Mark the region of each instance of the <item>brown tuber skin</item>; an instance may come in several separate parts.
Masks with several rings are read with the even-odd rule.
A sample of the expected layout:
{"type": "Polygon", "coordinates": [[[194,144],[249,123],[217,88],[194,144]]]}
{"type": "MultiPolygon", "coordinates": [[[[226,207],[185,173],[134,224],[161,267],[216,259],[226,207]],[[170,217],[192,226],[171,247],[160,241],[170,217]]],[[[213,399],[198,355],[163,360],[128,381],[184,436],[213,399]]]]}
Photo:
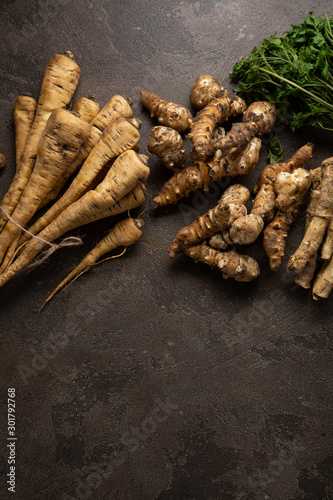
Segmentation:
{"type": "Polygon", "coordinates": [[[274,188],[277,195],[275,206],[278,210],[272,222],[266,228],[264,232],[263,244],[265,251],[269,258],[271,270],[276,271],[279,269],[284,255],[286,242],[289,232],[291,226],[298,216],[301,207],[305,197],[311,185],[311,177],[308,171],[302,168],[298,168],[293,173],[281,172],[278,174],[274,183],[274,188]]]}
{"type": "Polygon", "coordinates": [[[304,167],[312,157],[312,153],[314,146],[312,143],[308,143],[298,150],[296,152],[288,162],[271,165],[266,166],[261,175],[258,183],[254,187],[253,192],[256,196],[252,208],[251,213],[259,215],[262,217],[265,223],[271,222],[275,214],[275,203],[276,195],[274,189],[274,182],[279,172],[288,172],[290,173],[296,169],[304,167]]]}
{"type": "Polygon", "coordinates": [[[5,167],[6,163],[6,159],[4,155],[0,153],[0,169],[3,169],[5,167]]]}
{"type": "Polygon", "coordinates": [[[197,162],[185,168],[165,182],[158,196],[153,199],[155,207],[163,206],[176,203],[182,198],[189,195],[193,190],[207,187],[209,183],[213,182],[227,175],[234,176],[239,175],[243,175],[252,171],[258,162],[259,152],[261,145],[260,139],[255,138],[240,152],[232,151],[226,156],[219,161],[215,161],[211,163],[197,162]]]}
{"type": "Polygon", "coordinates": [[[183,132],[192,126],[192,116],[189,110],[185,107],[181,105],[166,101],[153,92],[141,92],[141,102],[144,107],[146,107],[151,114],[151,117],[156,117],[160,125],[167,126],[172,128],[179,132],[183,132]]]}
{"type": "Polygon", "coordinates": [[[200,109],[204,108],[207,104],[221,92],[222,88],[218,80],[207,74],[205,74],[198,77],[195,82],[191,90],[190,95],[190,101],[192,105],[195,109],[200,109]]]}
{"type": "Polygon", "coordinates": [[[244,100],[223,88],[220,94],[209,102],[197,115],[192,126],[191,131],[188,135],[192,142],[193,146],[193,156],[203,161],[208,158],[209,147],[214,129],[218,125],[227,121],[229,117],[233,117],[242,113],[246,110],[246,104],[244,100]]]}
{"type": "Polygon", "coordinates": [[[302,272],[306,265],[316,254],[318,249],[324,238],[326,230],[333,216],[333,200],[332,196],[333,188],[333,157],[325,160],[321,165],[322,175],[321,185],[316,207],[315,212],[301,243],[296,251],[289,260],[287,268],[290,271],[297,273],[302,272]]]}
{"type": "Polygon", "coordinates": [[[151,137],[148,146],[148,151],[162,159],[164,165],[174,173],[178,172],[183,167],[186,158],[186,154],[182,137],[177,131],[169,127],[157,126],[152,129],[151,137]]]}
{"type": "Polygon", "coordinates": [[[173,258],[183,251],[185,247],[194,245],[218,232],[224,231],[229,228],[233,221],[246,214],[246,209],[243,204],[236,202],[227,204],[222,202],[203,215],[198,217],[193,223],[185,227],[179,231],[168,249],[169,256],[173,258]]]}
{"type": "Polygon", "coordinates": [[[274,106],[265,101],[259,101],[251,104],[244,113],[243,116],[242,122],[233,124],[229,133],[216,144],[216,149],[226,150],[232,148],[242,146],[249,142],[253,137],[266,134],[266,133],[270,132],[276,120],[276,110],[274,106]]]}
{"type": "Polygon", "coordinates": [[[184,254],[192,258],[196,262],[202,262],[213,268],[218,268],[222,273],[224,278],[228,278],[230,277],[239,282],[250,282],[260,275],[260,271],[259,266],[256,260],[248,256],[239,254],[233,249],[225,252],[221,252],[204,244],[200,244],[189,247],[185,247],[184,254]]]}

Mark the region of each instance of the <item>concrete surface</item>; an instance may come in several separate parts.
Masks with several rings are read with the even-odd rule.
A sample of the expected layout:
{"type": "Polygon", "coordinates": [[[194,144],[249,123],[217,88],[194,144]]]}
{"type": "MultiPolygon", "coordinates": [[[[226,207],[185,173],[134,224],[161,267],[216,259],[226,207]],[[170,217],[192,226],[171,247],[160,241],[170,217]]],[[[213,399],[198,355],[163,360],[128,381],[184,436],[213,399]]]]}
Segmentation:
{"type": "MultiPolygon", "coordinates": [[[[332,411],[332,299],[314,303],[309,292],[294,286],[285,270],[285,263],[277,273],[271,273],[260,240],[247,250],[260,264],[262,276],[248,285],[222,279],[218,272],[183,257],[171,261],[165,250],[177,231],[216,203],[226,183],[208,194],[196,193],[179,205],[154,212],[150,201],[169,175],[157,158],[150,157],[151,175],[147,183],[149,199],[143,216],[145,223],[143,239],[120,258],[100,264],[59,295],[40,313],[36,312],[46,296],[114,221],[103,221],[73,232],[84,237],[84,246],[60,250],[41,267],[17,277],[0,290],[1,372],[2,397],[1,428],[1,498],[32,500],[86,499],[111,500],[320,500],[333,498],[332,411]],[[16,494],[7,491],[7,388],[16,388],[16,494]]],[[[235,62],[273,32],[282,33],[312,10],[321,16],[333,6],[329,0],[257,1],[253,0],[163,1],[82,1],[2,0],[0,8],[0,114],[1,118],[0,147],[9,164],[1,174],[0,193],[3,197],[14,173],[14,134],[12,112],[16,96],[27,91],[37,97],[44,67],[51,54],[71,49],[82,70],[76,98],[93,92],[103,106],[115,92],[134,98],[134,113],[143,120],[141,150],[145,154],[153,121],[140,106],[140,90],[153,90],[163,97],[189,106],[189,92],[197,75],[210,72],[231,90],[228,74],[235,62]]],[[[317,145],[311,168],[332,154],[330,135],[306,130],[295,133],[280,131],[287,158],[309,139],[317,145]]],[[[304,212],[291,231],[287,246],[287,257],[296,249],[303,232],[304,212]]],[[[243,181],[251,188],[265,164],[265,148],[256,171],[243,181]]]]}

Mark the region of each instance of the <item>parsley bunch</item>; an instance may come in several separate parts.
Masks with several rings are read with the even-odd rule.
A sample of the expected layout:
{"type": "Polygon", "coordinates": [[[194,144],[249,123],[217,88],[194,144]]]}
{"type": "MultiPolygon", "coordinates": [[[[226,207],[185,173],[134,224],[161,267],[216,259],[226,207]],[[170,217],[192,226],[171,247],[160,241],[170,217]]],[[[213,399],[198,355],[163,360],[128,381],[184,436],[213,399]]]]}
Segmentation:
{"type": "Polygon", "coordinates": [[[294,26],[281,37],[273,36],[263,41],[260,46],[256,46],[248,57],[242,59],[235,64],[230,74],[231,81],[239,84],[235,91],[244,94],[248,103],[260,100],[265,100],[275,105],[279,121],[295,130],[305,125],[333,131],[333,19],[329,19],[326,14],[323,19],[310,12],[308,17],[304,17],[304,22],[294,26]]]}

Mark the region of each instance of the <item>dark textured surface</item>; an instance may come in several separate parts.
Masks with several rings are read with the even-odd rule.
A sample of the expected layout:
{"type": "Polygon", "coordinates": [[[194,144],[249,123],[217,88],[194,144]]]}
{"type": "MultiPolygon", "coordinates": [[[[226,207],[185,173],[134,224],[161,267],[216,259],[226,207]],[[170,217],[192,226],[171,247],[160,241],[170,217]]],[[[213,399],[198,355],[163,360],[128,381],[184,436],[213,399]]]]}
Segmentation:
{"type": "MultiPolygon", "coordinates": [[[[145,223],[143,239],[120,259],[109,261],[90,271],[54,300],[40,313],[35,312],[50,291],[111,224],[108,220],[74,232],[85,236],[85,246],[60,251],[41,267],[10,281],[1,291],[1,377],[3,410],[1,414],[1,498],[40,499],[167,500],[248,500],[253,499],[308,500],[333,498],[332,398],[332,300],[313,302],[310,292],[293,285],[285,271],[285,261],[276,275],[270,271],[260,240],[247,251],[260,262],[261,276],[248,285],[222,279],[219,273],[182,257],[171,262],[165,250],[177,231],[216,203],[225,183],[209,194],[196,193],[178,206],[153,212],[150,200],[143,215],[145,223]],[[8,386],[17,388],[17,478],[16,495],[6,492],[6,396],[8,386]]],[[[134,98],[134,113],[143,120],[141,150],[145,154],[151,126],[155,123],[140,106],[140,90],[152,90],[165,98],[189,105],[189,91],[198,74],[211,73],[232,90],[228,75],[234,62],[247,54],[255,44],[276,31],[281,34],[311,10],[320,15],[330,11],[331,2],[306,0],[257,2],[253,0],[134,2],[80,1],[2,0],[0,20],[0,112],[1,116],[0,147],[9,164],[1,175],[0,195],[4,194],[14,173],[14,134],[12,112],[16,95],[28,91],[37,97],[44,66],[51,54],[71,48],[82,70],[76,98],[93,92],[103,106],[115,92],[134,98]]],[[[293,134],[281,129],[281,136],[287,157],[310,139],[317,145],[311,168],[332,154],[330,136],[305,130],[293,134]]],[[[147,183],[149,196],[154,196],[168,175],[161,162],[150,157],[151,175],[147,183]]],[[[286,254],[294,252],[303,232],[304,212],[291,231],[286,254]]],[[[257,170],[243,181],[251,188],[265,164],[264,147],[257,170]]]]}

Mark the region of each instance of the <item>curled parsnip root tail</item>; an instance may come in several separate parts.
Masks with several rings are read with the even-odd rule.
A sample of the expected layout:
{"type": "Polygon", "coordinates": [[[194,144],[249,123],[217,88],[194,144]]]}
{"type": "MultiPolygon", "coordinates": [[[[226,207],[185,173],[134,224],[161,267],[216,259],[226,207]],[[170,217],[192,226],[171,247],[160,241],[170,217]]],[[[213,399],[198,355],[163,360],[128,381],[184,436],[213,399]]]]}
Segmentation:
{"type": "Polygon", "coordinates": [[[250,141],[253,137],[263,135],[270,132],[276,120],[276,110],[274,106],[265,101],[259,101],[251,104],[243,114],[242,122],[233,124],[230,131],[226,136],[216,143],[216,149],[226,150],[231,148],[243,146],[250,141]]]}
{"type": "Polygon", "coordinates": [[[23,94],[17,97],[14,107],[14,114],[15,138],[16,160],[16,167],[18,168],[22,154],[34,120],[36,112],[37,104],[36,100],[29,94],[23,94]]]}
{"type": "MultiPolygon", "coordinates": [[[[21,253],[0,277],[0,287],[19,272],[29,265],[32,259],[49,243],[51,243],[71,230],[99,219],[112,215],[113,207],[117,214],[120,208],[124,209],[133,208],[133,206],[129,207],[127,203],[121,204],[120,200],[133,190],[137,189],[142,190],[138,183],[146,180],[149,174],[149,169],[138,154],[131,150],[125,152],[119,156],[106,176],[99,186],[94,190],[89,191],[78,200],[65,209],[52,223],[47,226],[38,234],[38,238],[33,238],[27,242],[23,248],[21,253]]],[[[139,193],[135,199],[140,200],[139,193]]]]}
{"type": "Polygon", "coordinates": [[[0,263],[6,251],[15,239],[19,237],[21,230],[30,220],[38,209],[42,200],[53,187],[62,174],[75,158],[83,141],[88,137],[89,131],[89,124],[81,119],[75,114],[67,110],[60,108],[51,114],[39,144],[35,165],[23,192],[11,216],[6,225],[0,234],[0,263]]]}
{"type": "Polygon", "coordinates": [[[266,166],[262,173],[258,182],[253,188],[253,192],[255,195],[255,199],[252,206],[251,213],[260,215],[265,223],[268,223],[272,221],[274,217],[276,209],[275,205],[276,195],[274,188],[274,182],[279,172],[292,172],[298,168],[303,168],[312,157],[312,154],[314,146],[312,143],[307,143],[297,151],[288,162],[274,164],[266,166]]]}
{"type": "Polygon", "coordinates": [[[201,262],[206,264],[213,268],[218,268],[222,273],[224,278],[231,278],[240,282],[248,282],[253,280],[260,275],[260,271],[259,266],[256,260],[249,256],[240,254],[233,249],[223,252],[221,252],[204,244],[201,244],[190,247],[184,247],[184,254],[192,258],[196,262],[201,262]]]}
{"type": "MultiPolygon", "coordinates": [[[[67,55],[55,54],[50,59],[45,70],[35,116],[35,118],[25,145],[17,171],[9,188],[2,201],[2,208],[11,216],[27,183],[33,169],[37,153],[38,145],[46,126],[47,121],[52,112],[59,108],[65,108],[71,101],[79,80],[80,72],[79,66],[72,58],[67,55]]],[[[6,216],[0,216],[0,231],[7,222],[6,216]]]]}
{"type": "Polygon", "coordinates": [[[285,251],[286,242],[290,228],[297,218],[306,195],[311,185],[311,177],[309,172],[302,168],[297,168],[293,173],[285,172],[280,172],[277,176],[274,183],[274,189],[277,195],[275,203],[277,210],[273,220],[266,228],[264,232],[263,245],[266,253],[269,258],[271,270],[276,271],[280,267],[285,251]]]}
{"type": "Polygon", "coordinates": [[[214,98],[221,92],[222,88],[220,84],[217,79],[208,74],[204,74],[199,76],[196,80],[191,90],[190,95],[190,101],[193,107],[197,109],[202,109],[214,98]]]}
{"type": "Polygon", "coordinates": [[[95,101],[95,97],[92,93],[88,98],[84,97],[80,98],[74,105],[73,111],[79,115],[81,119],[89,123],[95,118],[100,111],[100,105],[95,101]]]}
{"type": "Polygon", "coordinates": [[[148,151],[152,154],[160,157],[164,165],[174,173],[178,172],[183,166],[186,158],[186,154],[182,137],[178,132],[170,127],[157,126],[152,128],[151,135],[148,145],[148,151]]]}
{"type": "MultiPolygon", "coordinates": [[[[118,118],[111,123],[104,131],[100,139],[91,152],[76,176],[61,198],[29,228],[29,232],[36,234],[42,230],[56,218],[59,214],[82,196],[99,173],[107,163],[123,153],[124,151],[129,150],[139,143],[140,138],[140,134],[138,130],[130,121],[125,118],[118,118]]],[[[20,240],[20,245],[29,238],[28,233],[20,240]]]]}
{"type": "Polygon", "coordinates": [[[222,232],[229,228],[234,221],[240,217],[246,214],[246,207],[242,204],[237,202],[225,203],[222,202],[201,216],[200,216],[191,224],[185,227],[179,231],[168,249],[169,256],[173,258],[183,251],[185,247],[193,246],[201,241],[206,239],[219,232],[222,232]]]}
{"type": "Polygon", "coordinates": [[[114,95],[92,120],[90,124],[91,128],[89,136],[85,142],[81,146],[78,156],[72,163],[50,193],[45,199],[40,208],[56,198],[66,183],[74,174],[85,161],[88,157],[92,150],[101,138],[103,133],[107,126],[120,117],[131,119],[133,117],[133,113],[130,101],[119,95],[114,95]]]}
{"type": "Polygon", "coordinates": [[[329,224],[333,216],[333,199],[332,195],[333,189],[333,157],[325,160],[321,165],[322,173],[320,192],[317,202],[316,210],[309,225],[301,243],[296,251],[290,258],[287,266],[288,270],[297,273],[302,272],[306,265],[316,254],[319,247],[323,240],[329,224]]]}
{"type": "Polygon", "coordinates": [[[52,292],[45,301],[41,307],[40,310],[54,297],[56,293],[70,285],[75,280],[84,273],[90,269],[93,265],[98,264],[98,260],[106,254],[123,245],[126,248],[136,243],[142,235],[142,228],[144,223],[142,219],[138,219],[126,218],[116,224],[106,236],[101,240],[97,244],[52,292]]]}
{"type": "MultiPolygon", "coordinates": [[[[53,223],[48,226],[38,235],[29,241],[25,243],[20,254],[0,277],[0,287],[28,266],[32,261],[46,246],[62,236],[67,232],[71,230],[91,222],[127,212],[141,205],[145,200],[145,186],[140,182],[134,189],[117,202],[113,204],[106,199],[102,199],[91,191],[87,193],[87,197],[82,201],[83,197],[73,205],[73,210],[68,213],[62,213],[53,223]]],[[[48,254],[40,259],[43,263],[48,254]]]]}
{"type": "Polygon", "coordinates": [[[153,92],[141,92],[141,102],[143,106],[147,108],[151,115],[151,117],[156,117],[160,125],[170,127],[179,132],[183,132],[192,126],[192,116],[189,110],[184,106],[166,101],[153,92]]]}
{"type": "Polygon", "coordinates": [[[220,94],[209,102],[197,115],[193,122],[188,138],[192,140],[193,148],[192,155],[198,160],[203,161],[207,159],[207,155],[213,132],[216,126],[227,121],[229,117],[235,116],[244,112],[246,108],[246,104],[244,100],[223,88],[220,94]]]}
{"type": "Polygon", "coordinates": [[[182,198],[189,195],[193,190],[201,188],[207,188],[208,184],[222,178],[227,175],[233,176],[240,175],[244,175],[252,171],[258,163],[259,153],[261,145],[261,140],[255,137],[241,151],[230,151],[229,154],[218,161],[214,161],[209,163],[197,162],[185,168],[170,178],[163,186],[158,196],[153,199],[155,207],[163,206],[176,203],[182,198]]]}

